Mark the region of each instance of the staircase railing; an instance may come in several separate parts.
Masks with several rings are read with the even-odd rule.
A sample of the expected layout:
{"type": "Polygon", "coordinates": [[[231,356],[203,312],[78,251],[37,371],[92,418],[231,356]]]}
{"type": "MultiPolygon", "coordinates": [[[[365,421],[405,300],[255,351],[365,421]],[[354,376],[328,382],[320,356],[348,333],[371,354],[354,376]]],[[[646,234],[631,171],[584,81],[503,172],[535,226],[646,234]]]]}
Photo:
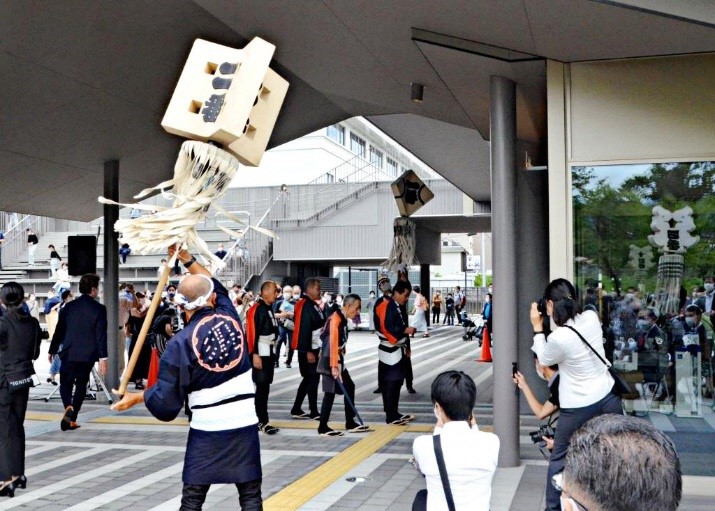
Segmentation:
{"type": "Polygon", "coordinates": [[[358,157],[354,157],[315,179],[306,185],[300,187],[297,192],[289,192],[284,218],[297,219],[304,219],[318,212],[327,208],[361,188],[367,183],[385,181],[391,181],[395,178],[372,163],[358,157]]]}
{"type": "Polygon", "coordinates": [[[17,218],[17,222],[13,221],[7,222],[3,217],[3,227],[4,241],[2,244],[2,258],[3,266],[7,265],[16,264],[28,250],[27,241],[26,229],[31,228],[39,237],[43,235],[45,230],[42,217],[31,215],[26,215],[17,218]]]}
{"type": "MultiPolygon", "coordinates": [[[[273,239],[265,234],[247,228],[243,233],[233,244],[229,249],[223,259],[226,266],[217,272],[223,279],[232,281],[246,287],[254,276],[261,275],[273,257],[273,239]]],[[[261,227],[266,221],[276,203],[286,195],[282,189],[278,195],[255,225],[254,227],[261,227]]],[[[250,224],[250,211],[249,213],[249,226],[250,224]]]]}

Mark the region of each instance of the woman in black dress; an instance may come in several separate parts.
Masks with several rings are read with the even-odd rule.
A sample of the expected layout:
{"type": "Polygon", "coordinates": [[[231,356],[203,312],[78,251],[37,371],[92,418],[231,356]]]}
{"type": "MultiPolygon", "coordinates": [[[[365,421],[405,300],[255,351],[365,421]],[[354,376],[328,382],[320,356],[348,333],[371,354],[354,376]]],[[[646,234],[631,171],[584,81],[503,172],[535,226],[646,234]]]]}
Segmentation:
{"type": "Polygon", "coordinates": [[[0,496],[13,496],[17,487],[26,488],[27,480],[25,476],[25,439],[24,422],[29,394],[29,387],[11,391],[9,382],[25,378],[34,374],[32,361],[37,359],[40,353],[41,331],[38,321],[23,310],[24,288],[16,282],[9,282],[0,287],[0,299],[7,308],[0,319],[0,482],[0,496]]]}

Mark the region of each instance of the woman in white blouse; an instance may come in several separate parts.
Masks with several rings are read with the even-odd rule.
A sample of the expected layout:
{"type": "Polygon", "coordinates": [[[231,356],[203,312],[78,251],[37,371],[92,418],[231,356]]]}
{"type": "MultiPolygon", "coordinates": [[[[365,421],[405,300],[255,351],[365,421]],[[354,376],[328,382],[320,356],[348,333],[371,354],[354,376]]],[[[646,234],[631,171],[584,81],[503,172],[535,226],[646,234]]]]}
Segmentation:
{"type": "Polygon", "coordinates": [[[582,311],[573,285],[567,279],[556,279],[549,284],[544,293],[546,308],[553,329],[547,340],[544,334],[543,318],[536,303],[532,304],[530,316],[534,332],[533,349],[542,365],[558,364],[560,373],[559,393],[561,410],[554,440],[554,447],[549,465],[546,492],[547,510],[560,510],[560,493],[551,484],[552,476],[562,471],[570,439],[573,433],[592,417],[607,413],[622,414],[621,398],[611,392],[614,384],[607,367],[585,343],[578,334],[605,360],[602,329],[598,316],[594,311],[582,311]]]}

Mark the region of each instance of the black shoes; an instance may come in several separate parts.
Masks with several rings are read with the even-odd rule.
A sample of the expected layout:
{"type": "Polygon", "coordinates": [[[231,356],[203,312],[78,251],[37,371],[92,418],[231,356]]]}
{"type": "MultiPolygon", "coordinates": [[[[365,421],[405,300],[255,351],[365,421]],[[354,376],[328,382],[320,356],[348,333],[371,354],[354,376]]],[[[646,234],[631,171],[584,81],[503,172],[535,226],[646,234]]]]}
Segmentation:
{"type": "Polygon", "coordinates": [[[382,392],[382,390],[378,387],[377,389],[373,391],[373,394],[381,394],[382,392]]]}
{"type": "Polygon", "coordinates": [[[412,387],[407,387],[407,389],[408,393],[413,394],[417,393],[416,392],[416,390],[412,387]]]}
{"type": "Polygon", "coordinates": [[[66,409],[64,414],[61,420],[60,426],[62,431],[66,431],[71,429],[73,408],[69,405],[66,409]]]}

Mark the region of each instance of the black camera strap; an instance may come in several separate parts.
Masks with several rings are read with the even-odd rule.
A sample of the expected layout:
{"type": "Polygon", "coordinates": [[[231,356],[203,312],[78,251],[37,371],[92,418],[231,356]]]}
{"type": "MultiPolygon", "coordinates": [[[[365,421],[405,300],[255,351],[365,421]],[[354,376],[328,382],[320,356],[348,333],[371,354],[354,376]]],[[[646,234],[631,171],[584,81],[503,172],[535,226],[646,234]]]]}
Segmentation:
{"type": "Polygon", "coordinates": [[[449,511],[456,511],[456,509],[453,498],[447,472],[442,449],[440,435],[432,435],[436,459],[448,507],[449,511]]]}

